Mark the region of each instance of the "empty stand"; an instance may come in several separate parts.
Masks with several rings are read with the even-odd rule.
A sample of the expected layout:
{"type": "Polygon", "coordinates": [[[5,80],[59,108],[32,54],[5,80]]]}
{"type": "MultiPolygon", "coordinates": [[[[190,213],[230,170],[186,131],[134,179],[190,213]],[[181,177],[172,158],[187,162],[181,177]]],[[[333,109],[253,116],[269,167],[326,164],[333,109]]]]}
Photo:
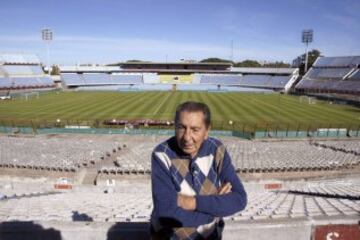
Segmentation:
{"type": "Polygon", "coordinates": [[[143,78],[141,74],[115,74],[111,75],[111,77],[113,84],[120,84],[118,85],[127,84],[142,84],[143,82],[143,78]]]}
{"type": "Polygon", "coordinates": [[[141,85],[143,82],[142,75],[138,74],[116,74],[94,73],[87,73],[83,74],[71,73],[65,73],[60,76],[65,84],[70,87],[85,86],[94,86],[129,85],[141,85]]]}
{"type": "Polygon", "coordinates": [[[70,138],[65,140],[54,138],[48,139],[40,136],[32,138],[12,138],[1,136],[0,139],[0,167],[13,168],[22,168],[38,170],[71,171],[76,171],[80,167],[88,166],[102,160],[107,156],[114,152],[118,151],[120,145],[116,142],[84,140],[72,139],[70,138]]]}
{"type": "Polygon", "coordinates": [[[0,54],[0,62],[4,62],[6,64],[33,64],[38,65],[40,64],[40,60],[39,59],[36,55],[30,54],[18,54],[6,53],[2,53],[4,54],[0,54]]]}
{"type": "Polygon", "coordinates": [[[220,90],[217,85],[209,84],[190,84],[192,85],[186,84],[178,84],[176,89],[182,91],[215,91],[220,90]]]}
{"type": "Polygon", "coordinates": [[[349,78],[349,80],[359,81],[360,79],[360,69],[357,69],[349,78]]]}
{"type": "Polygon", "coordinates": [[[315,65],[317,67],[343,67],[356,66],[359,64],[360,60],[360,56],[347,56],[343,57],[320,57],[316,60],[315,65]]]}
{"type": "Polygon", "coordinates": [[[12,80],[6,77],[0,76],[0,89],[7,89],[12,87],[13,85],[13,84],[12,80]]]}
{"type": "Polygon", "coordinates": [[[0,58],[3,62],[3,65],[0,65],[0,89],[11,88],[17,89],[30,88],[54,88],[54,83],[52,79],[44,74],[42,67],[41,67],[39,59],[34,55],[10,54],[1,54],[0,58]]]}
{"type": "MultiPolygon", "coordinates": [[[[75,171],[80,167],[93,166],[97,161],[104,164],[96,165],[97,171],[106,174],[149,174],[151,170],[151,152],[160,141],[132,141],[130,137],[126,142],[126,149],[118,141],[100,140],[79,140],[75,138],[47,138],[41,135],[33,138],[14,138],[4,136],[0,137],[0,166],[4,167],[38,169],[70,170],[75,171]],[[113,160],[105,161],[109,157],[113,160]]],[[[271,142],[224,139],[224,143],[232,159],[233,164],[238,172],[250,173],[263,172],[312,171],[323,171],[345,169],[351,169],[360,164],[360,143],[356,140],[318,141],[287,141],[271,142]]]]}
{"type": "Polygon", "coordinates": [[[87,85],[105,85],[112,84],[112,83],[111,79],[110,74],[98,73],[92,73],[94,74],[88,73],[90,74],[83,74],[82,77],[84,80],[84,84],[87,85]]]}
{"type": "MultiPolygon", "coordinates": [[[[54,189],[56,180],[48,177],[34,178],[23,178],[17,175],[13,180],[6,176],[0,175],[0,222],[4,224],[1,233],[5,236],[19,232],[19,227],[9,231],[4,227],[13,222],[33,222],[40,223],[48,228],[57,224],[54,228],[60,231],[62,238],[69,239],[73,236],[95,236],[93,229],[97,229],[96,238],[109,239],[109,228],[117,224],[129,224],[133,227],[131,231],[140,231],[136,226],[140,223],[149,223],[153,205],[149,176],[139,176],[139,174],[149,174],[151,168],[150,163],[151,152],[156,145],[169,136],[145,136],[113,135],[79,136],[65,135],[16,136],[0,136],[0,168],[28,168],[34,171],[48,168],[53,171],[58,171],[73,167],[78,168],[78,164],[87,169],[93,168],[98,170],[100,180],[97,186],[86,185],[70,180],[73,189],[54,189]],[[124,174],[133,174],[133,176],[124,176],[124,174]],[[94,164],[90,163],[92,158],[94,164]]],[[[263,233],[276,226],[274,231],[281,232],[282,239],[287,239],[289,230],[295,237],[299,236],[292,232],[294,224],[302,231],[307,228],[311,230],[318,225],[335,224],[357,224],[360,212],[360,180],[356,174],[340,178],[325,178],[294,180],[278,180],[242,181],[247,194],[248,202],[244,210],[224,218],[225,222],[225,237],[243,228],[246,233],[257,231],[263,233]],[[277,189],[265,187],[275,183],[277,189]]],[[[350,164],[359,164],[359,142],[355,140],[287,141],[265,142],[241,140],[224,137],[223,141],[227,148],[237,169],[245,167],[262,171],[277,167],[286,171],[317,168],[328,170],[334,167],[346,167],[350,164]]],[[[235,240],[240,235],[232,235],[235,240]]],[[[83,173],[82,169],[74,175],[83,173]]],[[[311,239],[307,236],[300,239],[311,239]]]]}
{"type": "Polygon", "coordinates": [[[241,77],[240,85],[243,86],[257,87],[271,89],[284,89],[290,80],[292,76],[281,76],[261,75],[243,75],[242,79],[241,77]]]}
{"type": "MultiPolygon", "coordinates": [[[[249,141],[225,140],[225,144],[231,157],[236,170],[240,172],[274,172],[324,170],[325,171],[347,168],[351,168],[360,164],[360,154],[353,152],[360,147],[358,141],[337,141],[333,144],[344,149],[352,149],[342,151],[341,150],[309,143],[308,141],[257,142],[249,141]]],[[[139,144],[130,144],[127,150],[122,152],[117,158],[115,165],[104,166],[98,171],[108,174],[139,174],[150,173],[150,164],[151,152],[157,143],[150,142],[148,143],[143,142],[139,144]]],[[[332,144],[331,141],[326,144],[332,144]]]]}
{"type": "Polygon", "coordinates": [[[200,81],[201,84],[209,84],[226,85],[239,85],[241,77],[241,75],[225,75],[217,74],[213,74],[211,75],[202,75],[200,81]]]}
{"type": "Polygon", "coordinates": [[[360,92],[359,69],[360,61],[360,57],[356,56],[354,57],[319,57],[316,61],[311,69],[310,69],[296,86],[296,90],[307,92],[317,92],[344,93],[357,94],[360,92]]]}
{"type": "Polygon", "coordinates": [[[61,77],[65,84],[65,85],[70,86],[80,86],[85,85],[85,83],[84,79],[83,79],[81,74],[71,73],[65,73],[67,74],[62,74],[61,77]]]}
{"type": "MultiPolygon", "coordinates": [[[[149,182],[133,181],[134,182],[118,181],[112,187],[77,187],[72,190],[54,193],[50,186],[42,183],[30,183],[26,184],[12,183],[10,188],[0,182],[0,189],[8,198],[0,201],[0,221],[26,221],[30,220],[41,221],[53,221],[72,222],[76,213],[88,216],[81,221],[106,222],[149,222],[152,209],[151,187],[149,182]],[[111,193],[105,193],[111,188],[111,193]]],[[[329,217],[342,219],[348,216],[357,217],[360,212],[359,200],[347,198],[350,194],[359,196],[360,190],[359,181],[317,182],[290,182],[280,191],[269,191],[260,188],[262,184],[244,183],[248,198],[248,204],[244,210],[224,219],[228,222],[247,222],[282,220],[288,221],[292,219],[319,217],[325,218],[329,217]],[[312,195],[301,194],[308,192],[315,193],[312,195]],[[324,194],[319,197],[315,194],[324,194]],[[335,199],[334,195],[341,196],[335,199]]]]}
{"type": "Polygon", "coordinates": [[[119,87],[118,89],[114,88],[109,88],[109,90],[122,91],[134,91],[171,90],[175,83],[177,90],[184,91],[250,91],[255,89],[260,89],[276,91],[283,90],[288,91],[295,80],[294,69],[271,69],[271,75],[264,70],[260,72],[264,74],[254,74],[248,73],[244,75],[230,72],[226,74],[224,73],[187,73],[179,72],[179,74],[157,73],[116,72],[108,73],[102,73],[86,72],[82,73],[68,72],[61,73],[61,78],[65,85],[71,88],[77,87],[81,90],[107,90],[106,86],[114,85],[119,87]],[[169,88],[165,86],[172,86],[169,88]],[[247,88],[246,90],[242,88],[247,88]]]}
{"type": "Polygon", "coordinates": [[[53,80],[50,78],[45,76],[43,77],[22,77],[2,78],[0,76],[0,88],[15,88],[13,89],[22,88],[34,88],[53,87],[54,85],[53,80]]]}
{"type": "Polygon", "coordinates": [[[23,65],[6,65],[2,66],[3,71],[7,73],[9,75],[33,75],[33,71],[32,70],[29,66],[23,65]]]}

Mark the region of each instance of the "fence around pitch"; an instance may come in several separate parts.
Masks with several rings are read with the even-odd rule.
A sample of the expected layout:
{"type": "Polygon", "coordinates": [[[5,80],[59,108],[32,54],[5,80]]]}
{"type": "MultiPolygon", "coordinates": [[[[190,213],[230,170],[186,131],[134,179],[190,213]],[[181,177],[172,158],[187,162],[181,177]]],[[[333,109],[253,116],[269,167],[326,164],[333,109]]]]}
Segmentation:
{"type": "MultiPolygon", "coordinates": [[[[255,124],[251,124],[234,121],[224,122],[226,121],[213,121],[211,134],[225,136],[234,136],[247,139],[276,138],[302,138],[313,137],[317,138],[360,137],[360,125],[332,124],[310,123],[279,123],[259,122],[255,124]]],[[[174,135],[174,128],[171,124],[160,126],[148,126],[139,125],[135,126],[129,125],[110,125],[112,126],[105,125],[99,120],[72,120],[50,121],[22,120],[12,121],[0,120],[0,132],[9,133],[39,134],[68,133],[108,134],[131,134],[174,135]]]]}

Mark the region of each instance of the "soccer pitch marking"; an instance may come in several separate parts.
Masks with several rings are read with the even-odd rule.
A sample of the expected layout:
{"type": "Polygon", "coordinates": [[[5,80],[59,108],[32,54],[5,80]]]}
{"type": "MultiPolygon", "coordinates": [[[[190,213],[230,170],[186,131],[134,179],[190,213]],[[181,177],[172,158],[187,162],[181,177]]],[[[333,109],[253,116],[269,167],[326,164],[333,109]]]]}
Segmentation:
{"type": "Polygon", "coordinates": [[[157,109],[153,112],[153,115],[154,117],[159,114],[159,112],[161,108],[168,100],[171,96],[173,94],[167,94],[169,95],[165,98],[164,99],[159,105],[157,109]]]}
{"type": "Polygon", "coordinates": [[[231,120],[236,126],[240,124],[253,125],[257,124],[263,127],[269,124],[289,125],[293,128],[300,124],[327,127],[335,127],[340,124],[349,127],[355,128],[360,125],[360,109],[350,106],[330,105],[320,100],[315,104],[300,103],[299,96],[271,94],[221,93],[195,92],[153,92],[121,93],[87,92],[76,93],[68,92],[57,95],[50,93],[28,101],[18,100],[0,103],[0,120],[3,124],[16,123],[20,124],[33,121],[40,123],[45,122],[53,122],[58,118],[69,121],[87,121],[116,119],[131,120],[138,119],[173,120],[175,110],[177,105],[185,101],[192,100],[207,103],[212,111],[213,120],[220,122],[219,126],[225,126],[231,120]]]}

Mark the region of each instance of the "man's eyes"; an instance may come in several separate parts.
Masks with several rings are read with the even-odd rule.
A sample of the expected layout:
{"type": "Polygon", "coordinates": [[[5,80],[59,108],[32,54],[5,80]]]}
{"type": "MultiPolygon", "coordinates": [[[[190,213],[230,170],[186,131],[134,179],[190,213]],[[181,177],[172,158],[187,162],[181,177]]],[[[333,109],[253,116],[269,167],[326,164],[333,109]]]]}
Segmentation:
{"type": "MultiPolygon", "coordinates": [[[[191,131],[196,132],[198,132],[202,129],[198,128],[190,128],[191,131]]],[[[186,128],[187,127],[181,126],[177,126],[177,129],[180,130],[184,131],[186,128]]]]}

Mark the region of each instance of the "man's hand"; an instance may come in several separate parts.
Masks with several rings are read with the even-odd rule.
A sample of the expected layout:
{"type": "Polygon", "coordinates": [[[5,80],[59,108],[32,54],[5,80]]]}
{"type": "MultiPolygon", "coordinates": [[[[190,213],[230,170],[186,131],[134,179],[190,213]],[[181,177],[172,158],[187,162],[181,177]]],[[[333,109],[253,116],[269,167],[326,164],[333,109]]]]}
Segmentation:
{"type": "Polygon", "coordinates": [[[178,194],[177,201],[177,205],[182,208],[186,210],[194,211],[196,208],[196,201],[195,197],[183,195],[182,194],[178,194]]]}
{"type": "MultiPolygon", "coordinates": [[[[181,194],[178,194],[177,197],[177,205],[182,208],[186,210],[194,211],[196,208],[196,198],[194,197],[181,194]]],[[[218,190],[218,194],[221,195],[226,194],[231,192],[232,187],[231,183],[228,182],[228,183],[222,185],[218,190]]]]}
{"type": "Polygon", "coordinates": [[[224,184],[220,187],[218,191],[219,195],[221,195],[226,194],[231,192],[232,187],[231,183],[227,182],[229,183],[224,184]]]}

